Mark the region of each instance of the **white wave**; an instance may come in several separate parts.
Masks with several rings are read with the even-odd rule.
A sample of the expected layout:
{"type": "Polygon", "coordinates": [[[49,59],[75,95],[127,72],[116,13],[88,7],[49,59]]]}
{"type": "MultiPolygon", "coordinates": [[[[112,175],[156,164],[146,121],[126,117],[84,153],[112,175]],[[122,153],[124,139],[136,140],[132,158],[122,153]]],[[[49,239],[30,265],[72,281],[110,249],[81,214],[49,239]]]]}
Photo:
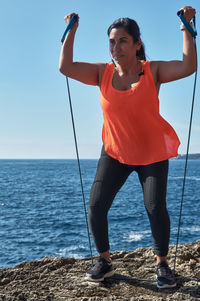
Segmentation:
{"type": "MultiPolygon", "coordinates": [[[[186,182],[187,180],[196,181],[200,181],[200,177],[192,176],[186,176],[186,182]]],[[[174,180],[175,179],[176,180],[180,179],[183,180],[183,175],[182,177],[180,176],[169,176],[169,179],[173,179],[174,180]]]]}
{"type": "Polygon", "coordinates": [[[184,176],[168,176],[168,179],[181,179],[182,181],[183,177],[184,176]]]}
{"type": "Polygon", "coordinates": [[[82,255],[74,253],[68,253],[67,256],[64,257],[66,257],[78,259],[80,259],[84,258],[82,255]]]}
{"type": "Polygon", "coordinates": [[[124,234],[123,239],[124,241],[129,242],[134,242],[142,240],[145,237],[149,237],[151,233],[150,231],[136,232],[132,231],[127,235],[128,234],[124,234]]]}
{"type": "Polygon", "coordinates": [[[186,227],[182,229],[183,231],[196,232],[200,232],[200,226],[192,226],[190,227],[186,227]]]}
{"type": "MultiPolygon", "coordinates": [[[[200,234],[200,226],[193,226],[189,227],[181,227],[181,232],[199,232],[200,234]]],[[[177,233],[178,229],[176,228],[172,228],[171,231],[173,233],[177,233]]]]}
{"type": "Polygon", "coordinates": [[[63,249],[58,249],[60,250],[56,253],[58,256],[65,257],[75,258],[78,259],[83,258],[83,256],[76,252],[80,249],[84,249],[86,248],[82,245],[77,245],[79,246],[70,246],[63,249]]]}
{"type": "Polygon", "coordinates": [[[190,176],[192,177],[186,177],[186,179],[197,181],[200,181],[200,177],[190,176]]]}

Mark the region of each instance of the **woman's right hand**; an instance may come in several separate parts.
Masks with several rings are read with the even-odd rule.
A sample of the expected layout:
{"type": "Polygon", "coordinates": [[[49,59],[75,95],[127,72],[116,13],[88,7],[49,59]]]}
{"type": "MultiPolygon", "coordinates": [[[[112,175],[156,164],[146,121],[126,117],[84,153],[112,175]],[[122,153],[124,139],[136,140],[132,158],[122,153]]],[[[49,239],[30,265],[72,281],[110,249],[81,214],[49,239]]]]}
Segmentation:
{"type": "Polygon", "coordinates": [[[79,18],[78,14],[73,13],[66,15],[64,18],[67,25],[69,24],[73,16],[76,15],[78,16],[78,20],[77,20],[67,36],[62,46],[60,57],[59,68],[60,72],[64,74],[66,76],[74,79],[86,84],[100,86],[101,80],[104,70],[106,66],[106,63],[96,63],[78,62],[74,62],[73,59],[73,50],[74,38],[77,27],[78,29],[79,22],[79,18]]]}
{"type": "Polygon", "coordinates": [[[64,17],[65,23],[66,21],[67,25],[69,24],[73,16],[76,15],[78,16],[78,18],[77,23],[76,21],[73,27],[73,28],[77,29],[77,28],[79,24],[79,17],[78,14],[72,13],[67,15],[64,17]]]}
{"type": "Polygon", "coordinates": [[[187,22],[190,22],[193,17],[195,16],[196,12],[196,10],[190,6],[185,6],[183,7],[179,10],[183,10],[184,13],[183,16],[187,22]]]}

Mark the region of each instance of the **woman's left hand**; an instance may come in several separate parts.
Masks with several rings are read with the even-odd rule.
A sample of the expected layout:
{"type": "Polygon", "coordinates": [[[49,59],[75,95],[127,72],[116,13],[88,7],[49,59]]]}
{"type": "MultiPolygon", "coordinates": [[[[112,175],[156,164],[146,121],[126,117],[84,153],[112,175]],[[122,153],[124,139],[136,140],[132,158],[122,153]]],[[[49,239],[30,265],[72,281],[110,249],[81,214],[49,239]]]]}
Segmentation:
{"type": "Polygon", "coordinates": [[[184,12],[183,16],[187,22],[190,22],[193,17],[195,16],[196,12],[196,10],[190,6],[185,6],[183,7],[179,10],[183,10],[184,12]]]}

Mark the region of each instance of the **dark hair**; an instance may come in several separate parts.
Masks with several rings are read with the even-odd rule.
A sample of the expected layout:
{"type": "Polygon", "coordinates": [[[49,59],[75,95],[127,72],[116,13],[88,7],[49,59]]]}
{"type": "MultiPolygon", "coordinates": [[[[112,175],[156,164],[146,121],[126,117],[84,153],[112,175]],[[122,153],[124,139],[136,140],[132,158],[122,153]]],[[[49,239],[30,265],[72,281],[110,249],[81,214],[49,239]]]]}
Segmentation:
{"type": "MultiPolygon", "coordinates": [[[[124,28],[127,33],[132,36],[133,40],[134,43],[138,42],[139,39],[141,34],[140,35],[140,30],[138,24],[133,19],[127,18],[120,18],[118,19],[112,23],[108,29],[107,33],[108,35],[109,36],[112,29],[117,28],[124,28]]],[[[143,42],[140,49],[140,50],[136,52],[136,56],[141,60],[145,60],[146,62],[145,48],[143,42]]]]}

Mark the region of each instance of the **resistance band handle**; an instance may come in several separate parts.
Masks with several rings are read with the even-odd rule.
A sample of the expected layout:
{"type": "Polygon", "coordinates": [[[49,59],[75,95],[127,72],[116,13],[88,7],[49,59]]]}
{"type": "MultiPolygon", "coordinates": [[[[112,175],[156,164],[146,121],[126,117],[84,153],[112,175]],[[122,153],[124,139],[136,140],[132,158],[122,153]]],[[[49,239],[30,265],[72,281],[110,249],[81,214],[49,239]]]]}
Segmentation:
{"type": "Polygon", "coordinates": [[[70,21],[70,22],[67,27],[62,37],[61,42],[63,43],[68,32],[72,29],[74,25],[77,21],[78,19],[78,15],[73,15],[70,21]]]}
{"type": "Polygon", "coordinates": [[[180,18],[182,22],[185,26],[192,36],[194,38],[196,38],[197,34],[196,27],[196,22],[195,15],[192,20],[193,21],[193,25],[194,29],[190,26],[189,22],[187,22],[183,16],[184,12],[183,10],[179,10],[177,13],[177,14],[180,18]]]}

